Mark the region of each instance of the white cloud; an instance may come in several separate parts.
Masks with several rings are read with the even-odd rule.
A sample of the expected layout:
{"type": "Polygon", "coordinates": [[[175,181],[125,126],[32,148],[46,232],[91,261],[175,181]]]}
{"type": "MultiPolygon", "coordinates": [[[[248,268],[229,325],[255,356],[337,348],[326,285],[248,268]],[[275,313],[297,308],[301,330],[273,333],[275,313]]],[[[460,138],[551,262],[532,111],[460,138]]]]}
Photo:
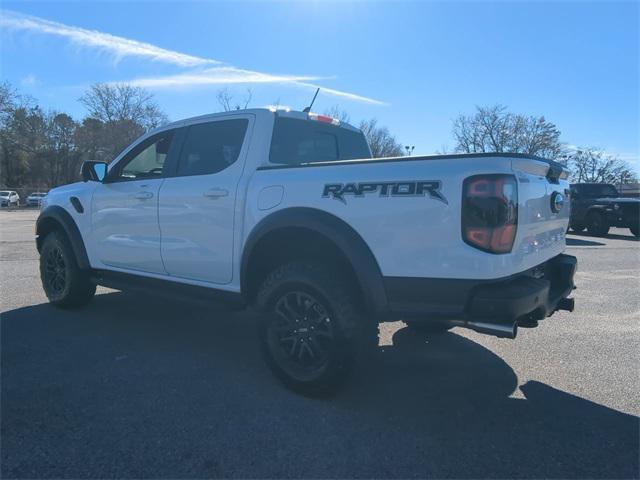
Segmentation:
{"type": "Polygon", "coordinates": [[[124,83],[147,88],[166,88],[211,85],[234,84],[267,83],[293,83],[301,81],[318,80],[322,78],[318,77],[269,74],[226,66],[214,67],[198,71],[192,71],[184,73],[166,76],[132,79],[124,83]]]}
{"type": "Polygon", "coordinates": [[[323,87],[307,82],[327,79],[327,77],[300,75],[285,75],[264,73],[225,65],[213,59],[194,56],[166,49],[150,44],[101,32],[68,25],[8,10],[0,11],[0,26],[8,30],[20,30],[63,37],[75,44],[87,48],[93,48],[114,55],[117,60],[127,57],[137,57],[172,64],[177,66],[195,68],[179,74],[133,79],[123,82],[147,88],[176,88],[192,86],[235,84],[280,83],[311,89],[321,88],[321,94],[329,95],[352,101],[374,105],[389,105],[382,101],[348,92],[323,87]]]}
{"type": "Polygon", "coordinates": [[[37,77],[33,74],[28,74],[27,76],[23,77],[20,81],[21,85],[27,87],[36,85],[38,82],[37,77]]]}
{"type": "Polygon", "coordinates": [[[70,26],[36,17],[29,16],[8,10],[3,10],[0,16],[0,26],[7,29],[16,30],[23,30],[43,34],[55,35],[66,38],[79,46],[95,48],[112,54],[118,59],[126,57],[141,57],[185,67],[221,63],[214,60],[190,55],[166,49],[150,44],[112,35],[107,33],[70,26]]]}
{"type": "Polygon", "coordinates": [[[389,104],[385,102],[367,97],[351,93],[328,88],[318,85],[311,84],[303,82],[294,82],[301,86],[315,89],[320,88],[320,94],[324,94],[341,98],[357,102],[383,106],[388,106],[389,104]]]}
{"type": "Polygon", "coordinates": [[[192,71],[174,75],[132,79],[122,83],[148,88],[169,88],[214,85],[235,84],[278,83],[289,84],[309,89],[321,88],[320,94],[338,97],[347,100],[375,105],[388,105],[387,103],[367,97],[351,93],[328,88],[307,82],[328,79],[324,77],[269,74],[228,66],[219,66],[197,71],[192,71]]]}

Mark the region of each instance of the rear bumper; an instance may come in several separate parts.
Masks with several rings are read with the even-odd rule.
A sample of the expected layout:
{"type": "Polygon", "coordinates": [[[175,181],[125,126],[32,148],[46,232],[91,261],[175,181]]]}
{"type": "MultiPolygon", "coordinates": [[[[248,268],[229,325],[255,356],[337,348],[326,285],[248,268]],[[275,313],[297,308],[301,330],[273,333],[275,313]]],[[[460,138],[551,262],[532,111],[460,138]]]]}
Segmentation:
{"type": "Polygon", "coordinates": [[[519,321],[525,317],[529,320],[540,320],[550,315],[556,311],[561,301],[570,295],[574,287],[573,279],[577,265],[576,257],[568,255],[560,255],[545,264],[539,272],[544,273],[541,278],[524,275],[496,284],[478,287],[470,298],[466,313],[468,318],[484,320],[499,320],[505,322],[519,321]]]}
{"type": "Polygon", "coordinates": [[[536,326],[538,321],[545,318],[560,309],[573,310],[573,300],[566,299],[574,288],[574,276],[577,266],[577,259],[573,256],[561,254],[539,266],[515,276],[497,280],[410,279],[386,278],[385,282],[392,318],[399,319],[449,321],[453,324],[504,337],[514,337],[518,326],[536,326]]]}

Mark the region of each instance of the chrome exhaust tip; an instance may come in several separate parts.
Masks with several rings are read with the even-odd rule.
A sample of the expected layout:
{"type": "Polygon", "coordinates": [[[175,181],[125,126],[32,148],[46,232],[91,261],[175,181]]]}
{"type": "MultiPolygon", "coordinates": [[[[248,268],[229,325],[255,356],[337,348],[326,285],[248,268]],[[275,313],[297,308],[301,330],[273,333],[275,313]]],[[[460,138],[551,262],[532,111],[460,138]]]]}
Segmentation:
{"type": "Polygon", "coordinates": [[[563,298],[558,302],[557,307],[558,310],[563,310],[571,312],[574,310],[575,302],[573,298],[563,298]]]}
{"type": "Polygon", "coordinates": [[[516,322],[507,324],[499,323],[493,323],[469,321],[470,322],[466,322],[465,326],[479,333],[483,333],[501,338],[515,339],[517,335],[517,331],[518,327],[516,322]]]}

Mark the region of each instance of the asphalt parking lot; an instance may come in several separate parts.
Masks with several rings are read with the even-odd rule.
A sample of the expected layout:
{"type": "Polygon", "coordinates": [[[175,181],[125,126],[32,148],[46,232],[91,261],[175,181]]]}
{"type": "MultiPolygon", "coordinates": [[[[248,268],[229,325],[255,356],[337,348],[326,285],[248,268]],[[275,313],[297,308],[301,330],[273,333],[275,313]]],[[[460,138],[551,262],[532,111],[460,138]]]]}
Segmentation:
{"type": "Polygon", "coordinates": [[[89,307],[66,312],[49,306],[40,286],[33,232],[36,211],[0,211],[1,318],[1,478],[359,477],[552,478],[639,478],[640,353],[640,243],[625,230],[613,228],[608,238],[568,235],[568,251],[579,258],[575,313],[558,313],[533,330],[521,329],[516,340],[501,340],[458,329],[436,337],[413,333],[400,322],[382,326],[379,361],[364,369],[337,398],[318,400],[299,397],[278,386],[262,362],[256,344],[253,315],[102,289],[89,307]]]}

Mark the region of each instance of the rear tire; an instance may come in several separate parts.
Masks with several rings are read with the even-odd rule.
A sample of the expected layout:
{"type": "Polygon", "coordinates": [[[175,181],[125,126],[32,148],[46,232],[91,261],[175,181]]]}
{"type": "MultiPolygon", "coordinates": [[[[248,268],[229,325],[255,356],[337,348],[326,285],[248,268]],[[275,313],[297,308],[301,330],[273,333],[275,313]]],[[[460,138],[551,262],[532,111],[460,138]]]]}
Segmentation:
{"type": "Polygon", "coordinates": [[[259,322],[259,332],[263,356],[267,364],[275,375],[287,387],[296,392],[309,396],[326,396],[335,393],[353,370],[357,360],[364,352],[369,352],[377,346],[378,334],[377,323],[366,319],[359,307],[354,290],[337,268],[332,268],[313,262],[292,262],[276,268],[264,281],[259,289],[256,300],[257,307],[264,313],[259,322]]]}
{"type": "Polygon", "coordinates": [[[81,306],[87,304],[94,296],[97,286],[90,281],[88,272],[79,268],[71,246],[67,238],[62,232],[55,231],[48,234],[44,240],[40,255],[40,272],[43,288],[50,303],[63,308],[81,306]]]}
{"type": "Polygon", "coordinates": [[[602,214],[597,212],[593,212],[588,216],[587,230],[590,235],[597,236],[604,236],[608,234],[610,227],[607,223],[605,218],[602,214]]]}
{"type": "Polygon", "coordinates": [[[454,327],[444,322],[432,321],[409,321],[405,320],[404,322],[408,328],[417,332],[435,334],[444,333],[454,327]]]}

